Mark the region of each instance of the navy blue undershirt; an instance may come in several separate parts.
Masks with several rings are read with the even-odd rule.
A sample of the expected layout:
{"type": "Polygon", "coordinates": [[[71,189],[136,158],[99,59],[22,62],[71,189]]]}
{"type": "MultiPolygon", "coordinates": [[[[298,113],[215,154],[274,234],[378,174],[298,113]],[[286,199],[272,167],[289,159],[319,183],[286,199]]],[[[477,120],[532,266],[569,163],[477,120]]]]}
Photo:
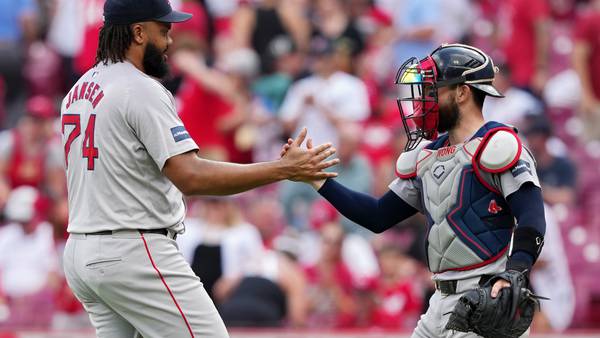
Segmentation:
{"type": "MultiPolygon", "coordinates": [[[[354,222],[375,233],[380,233],[390,228],[405,219],[417,213],[417,209],[407,203],[390,189],[385,195],[378,199],[368,195],[351,190],[329,178],[318,191],[327,200],[343,215],[354,222]]],[[[545,232],[545,223],[543,202],[540,188],[530,183],[525,183],[518,190],[507,197],[511,212],[516,219],[519,226],[531,227],[543,236],[545,232]]],[[[533,265],[535,258],[526,251],[515,251],[510,259],[521,262],[529,268],[533,265]]]]}
{"type": "Polygon", "coordinates": [[[380,233],[390,228],[405,219],[417,213],[417,209],[413,208],[396,194],[390,190],[385,195],[378,199],[368,195],[351,190],[331,179],[327,179],[322,187],[317,191],[327,200],[341,213],[346,217],[354,222],[375,233],[380,233]]]}

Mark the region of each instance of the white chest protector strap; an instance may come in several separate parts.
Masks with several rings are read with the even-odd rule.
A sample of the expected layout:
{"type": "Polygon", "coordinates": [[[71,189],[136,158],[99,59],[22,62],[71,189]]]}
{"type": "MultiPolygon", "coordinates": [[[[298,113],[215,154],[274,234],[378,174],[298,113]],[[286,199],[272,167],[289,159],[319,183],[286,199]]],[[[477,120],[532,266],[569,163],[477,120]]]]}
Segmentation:
{"type": "Polygon", "coordinates": [[[396,164],[396,174],[399,178],[403,179],[407,179],[416,177],[417,171],[417,163],[419,162],[420,152],[432,141],[422,141],[416,148],[412,150],[407,152],[403,152],[399,157],[396,164]]]}
{"type": "Polygon", "coordinates": [[[516,164],[520,157],[522,150],[522,144],[514,129],[507,127],[501,127],[490,130],[484,135],[482,140],[473,157],[473,166],[477,165],[482,170],[489,173],[500,173],[506,171],[516,164]]]}

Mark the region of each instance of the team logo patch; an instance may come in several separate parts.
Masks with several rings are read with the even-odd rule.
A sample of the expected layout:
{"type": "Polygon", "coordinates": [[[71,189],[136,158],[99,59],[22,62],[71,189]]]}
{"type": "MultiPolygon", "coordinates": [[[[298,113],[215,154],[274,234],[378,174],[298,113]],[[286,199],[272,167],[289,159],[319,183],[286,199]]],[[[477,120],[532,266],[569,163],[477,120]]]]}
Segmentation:
{"type": "Polygon", "coordinates": [[[496,214],[501,211],[503,210],[501,206],[498,205],[495,199],[492,199],[489,204],[488,207],[488,212],[492,214],[496,214]]]}
{"type": "Polygon", "coordinates": [[[187,139],[191,137],[187,131],[184,126],[178,126],[170,129],[175,142],[178,142],[187,139]]]}
{"type": "Polygon", "coordinates": [[[513,177],[516,177],[526,172],[530,175],[532,175],[530,163],[524,160],[519,160],[511,170],[513,177]]]}
{"type": "Polygon", "coordinates": [[[445,167],[442,165],[440,165],[436,167],[433,172],[433,176],[437,179],[440,179],[443,175],[445,172],[445,167]]]}

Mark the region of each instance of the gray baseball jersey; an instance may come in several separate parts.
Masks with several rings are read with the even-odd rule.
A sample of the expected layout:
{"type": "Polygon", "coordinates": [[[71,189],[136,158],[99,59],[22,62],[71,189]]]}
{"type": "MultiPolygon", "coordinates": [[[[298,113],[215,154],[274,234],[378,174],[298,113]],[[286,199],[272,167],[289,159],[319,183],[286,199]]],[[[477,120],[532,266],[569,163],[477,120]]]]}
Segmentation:
{"type": "Polygon", "coordinates": [[[175,226],[184,220],[185,210],[181,192],[160,172],[169,157],[198,149],[177,115],[172,94],[157,81],[140,71],[127,61],[115,64],[99,65],[89,70],[73,87],[63,101],[61,107],[62,127],[69,200],[69,222],[68,231],[72,233],[86,233],[109,230],[130,229],[151,229],[175,226]]]}

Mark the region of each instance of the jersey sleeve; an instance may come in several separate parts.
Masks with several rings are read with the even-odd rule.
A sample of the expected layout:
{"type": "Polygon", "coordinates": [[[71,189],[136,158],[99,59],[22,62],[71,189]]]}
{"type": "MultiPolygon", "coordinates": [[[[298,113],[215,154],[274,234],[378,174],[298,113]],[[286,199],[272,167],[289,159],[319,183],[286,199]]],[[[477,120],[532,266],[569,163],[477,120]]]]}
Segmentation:
{"type": "Polygon", "coordinates": [[[525,183],[530,182],[534,184],[535,186],[540,187],[539,180],[536,171],[536,164],[534,159],[530,152],[524,147],[519,159],[508,171],[498,174],[498,184],[502,193],[505,198],[516,191],[525,183]]]}
{"type": "Polygon", "coordinates": [[[128,104],[128,109],[126,113],[126,118],[137,137],[160,169],[162,170],[167,160],[172,157],[199,148],[189,134],[177,114],[173,97],[164,87],[157,83],[151,85],[147,84],[131,89],[128,104]]]}
{"type": "Polygon", "coordinates": [[[421,193],[421,190],[417,184],[415,179],[406,179],[398,178],[390,183],[389,188],[392,191],[408,204],[420,212],[423,212],[421,193]]]}

